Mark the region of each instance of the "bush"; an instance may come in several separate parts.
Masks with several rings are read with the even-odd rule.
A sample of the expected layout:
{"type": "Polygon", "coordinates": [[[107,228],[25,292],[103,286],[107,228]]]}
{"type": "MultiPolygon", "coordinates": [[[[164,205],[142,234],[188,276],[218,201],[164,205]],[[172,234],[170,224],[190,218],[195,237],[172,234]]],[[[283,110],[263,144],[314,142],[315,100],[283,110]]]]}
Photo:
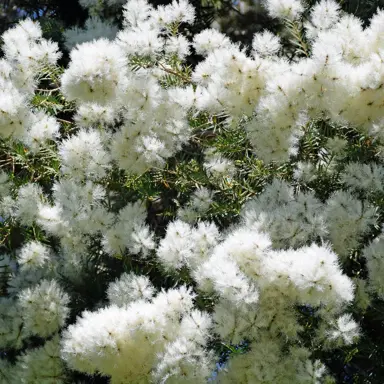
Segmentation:
{"type": "Polygon", "coordinates": [[[383,325],[384,274],[383,223],[384,194],[383,141],[384,94],[383,33],[384,12],[379,10],[365,29],[359,19],[343,12],[334,0],[323,0],[309,8],[297,0],[269,1],[265,4],[270,16],[279,19],[284,28],[279,36],[267,31],[254,35],[252,46],[244,49],[216,30],[208,29],[192,37],[182,33],[195,19],[194,8],[184,0],[155,8],[142,0],[130,0],[124,7],[123,29],[111,40],[100,38],[75,45],[65,68],[57,64],[61,56],[56,43],[43,38],[40,26],[28,18],[2,35],[4,56],[0,63],[0,131],[1,143],[0,203],[1,227],[0,376],[3,383],[206,383],[382,383],[383,341],[379,338],[383,325]],[[194,69],[185,62],[192,52],[203,57],[194,69]]]}

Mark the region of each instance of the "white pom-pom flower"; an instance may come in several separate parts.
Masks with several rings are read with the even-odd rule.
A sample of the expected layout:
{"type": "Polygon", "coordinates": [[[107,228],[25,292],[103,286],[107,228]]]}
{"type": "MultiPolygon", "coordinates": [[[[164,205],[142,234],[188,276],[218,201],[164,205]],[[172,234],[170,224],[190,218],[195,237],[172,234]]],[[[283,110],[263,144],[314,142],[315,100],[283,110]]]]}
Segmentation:
{"type": "Polygon", "coordinates": [[[18,304],[21,310],[25,328],[30,334],[45,337],[49,336],[58,331],[64,325],[69,314],[69,297],[60,287],[55,280],[43,280],[36,286],[22,290],[18,296],[18,304]]]}
{"type": "Polygon", "coordinates": [[[77,46],[71,52],[71,62],[61,78],[61,88],[64,95],[70,100],[76,100],[84,102],[93,102],[106,103],[116,98],[119,92],[121,86],[124,82],[127,62],[125,57],[118,45],[105,39],[101,39],[91,42],[87,42],[77,46]]]}

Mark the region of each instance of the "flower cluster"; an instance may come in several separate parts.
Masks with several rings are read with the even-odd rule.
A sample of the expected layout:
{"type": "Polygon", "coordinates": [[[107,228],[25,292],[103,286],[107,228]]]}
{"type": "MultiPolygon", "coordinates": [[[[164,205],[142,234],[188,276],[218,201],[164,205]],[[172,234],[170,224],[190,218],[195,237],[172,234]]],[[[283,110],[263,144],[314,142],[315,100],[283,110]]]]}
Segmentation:
{"type": "Polygon", "coordinates": [[[349,350],[364,332],[364,315],[372,301],[384,300],[384,237],[383,94],[384,90],[383,31],[384,12],[379,10],[365,29],[358,18],[343,12],[334,0],[321,0],[309,8],[299,0],[265,0],[264,5],[270,16],[281,20],[288,32],[295,27],[302,34],[295,48],[285,46],[284,37],[265,31],[256,34],[248,50],[215,29],[207,29],[192,37],[189,32],[195,18],[195,9],[185,0],[154,7],[145,0],[107,0],[108,6],[122,6],[122,30],[100,17],[100,1],[80,0],[90,15],[84,29],[75,28],[64,32],[70,60],[64,69],[58,63],[61,57],[56,43],[44,39],[40,26],[27,18],[2,35],[4,56],[0,62],[0,170],[0,350],[0,381],[8,384],[65,383],[95,376],[115,384],[138,383],[200,384],[210,382],[246,384],[332,383],[332,367],[323,356],[336,348],[349,350]],[[203,57],[195,66],[187,63],[191,53],[203,57]],[[223,368],[214,373],[217,362],[223,368]]]}
{"type": "Polygon", "coordinates": [[[111,376],[111,383],[117,384],[143,382],[150,382],[151,378],[159,382],[182,383],[203,382],[211,375],[213,355],[205,349],[209,339],[211,323],[210,316],[193,308],[193,293],[184,286],[179,288],[161,292],[155,297],[145,301],[139,297],[131,302],[129,298],[137,295],[139,281],[139,277],[131,276],[131,283],[123,288],[123,281],[117,282],[109,291],[120,291],[120,294],[127,294],[127,301],[119,306],[113,304],[94,312],[84,312],[75,325],[70,325],[63,336],[62,355],[71,367],[90,374],[97,372],[111,376]]]}

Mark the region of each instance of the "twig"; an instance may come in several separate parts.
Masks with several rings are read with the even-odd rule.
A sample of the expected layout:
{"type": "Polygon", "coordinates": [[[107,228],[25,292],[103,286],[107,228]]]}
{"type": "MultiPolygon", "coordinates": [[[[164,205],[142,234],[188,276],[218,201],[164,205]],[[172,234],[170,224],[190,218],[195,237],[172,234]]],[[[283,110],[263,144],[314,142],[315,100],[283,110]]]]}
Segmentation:
{"type": "Polygon", "coordinates": [[[188,83],[191,83],[191,80],[188,78],[179,73],[176,72],[171,69],[167,68],[161,63],[159,63],[160,68],[166,72],[176,76],[180,78],[184,81],[188,83]]]}
{"type": "Polygon", "coordinates": [[[73,122],[63,119],[55,117],[57,118],[55,119],[63,123],[69,124],[73,125],[71,124],[75,124],[73,122]]]}
{"type": "Polygon", "coordinates": [[[37,88],[36,90],[40,92],[43,92],[52,93],[52,92],[60,90],[60,87],[56,87],[58,88],[48,89],[43,89],[37,88]]]}

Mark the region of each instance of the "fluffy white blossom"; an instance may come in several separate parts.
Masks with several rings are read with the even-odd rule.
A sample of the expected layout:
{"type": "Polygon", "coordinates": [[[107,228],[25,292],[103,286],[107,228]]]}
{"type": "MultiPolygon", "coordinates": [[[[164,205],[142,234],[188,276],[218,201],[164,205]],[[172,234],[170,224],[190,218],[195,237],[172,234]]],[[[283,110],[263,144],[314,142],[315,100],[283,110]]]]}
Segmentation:
{"type": "Polygon", "coordinates": [[[284,248],[291,247],[296,248],[307,244],[319,238],[325,239],[328,232],[323,212],[324,208],[322,203],[314,197],[312,193],[298,193],[294,195],[292,188],[282,181],[274,180],[272,184],[268,186],[260,196],[247,202],[242,211],[246,226],[256,226],[268,233],[271,238],[272,242],[276,248],[284,248]]]}
{"type": "Polygon", "coordinates": [[[49,336],[60,329],[64,325],[69,313],[68,302],[69,304],[69,297],[60,287],[55,280],[43,280],[38,285],[21,291],[18,296],[18,304],[22,314],[24,327],[29,334],[45,337],[49,336]]]}
{"type": "Polygon", "coordinates": [[[85,312],[78,318],[76,323],[68,327],[64,334],[62,348],[62,356],[71,367],[86,373],[98,372],[111,376],[111,383],[134,382],[139,377],[146,381],[151,380],[151,374],[155,375],[157,380],[166,380],[172,373],[177,375],[172,382],[186,382],[197,377],[204,382],[209,375],[213,360],[205,350],[206,337],[209,324],[208,317],[202,323],[200,314],[192,310],[194,297],[189,290],[184,287],[159,293],[151,302],[135,301],[125,307],[118,307],[114,305],[101,309],[96,312],[85,312]],[[189,329],[189,334],[183,332],[185,328],[189,329]],[[199,362],[193,356],[200,356],[199,362]],[[183,376],[179,376],[178,372],[183,372],[183,376]]]}
{"type": "Polygon", "coordinates": [[[363,249],[363,254],[367,261],[367,267],[369,275],[369,286],[371,289],[378,297],[383,298],[384,296],[384,283],[383,279],[384,269],[384,237],[381,235],[373,240],[368,246],[363,249]]]}
{"type": "Polygon", "coordinates": [[[168,225],[165,238],[161,240],[157,252],[157,256],[165,268],[169,270],[179,270],[184,267],[194,270],[207,260],[213,249],[217,244],[220,238],[219,232],[216,226],[212,223],[199,222],[196,228],[180,220],[176,220],[168,225]]]}
{"type": "Polygon", "coordinates": [[[22,93],[9,82],[5,83],[0,82],[0,111],[1,109],[0,118],[0,133],[1,137],[6,138],[13,137],[18,138],[22,137],[30,120],[32,115],[29,111],[26,98],[22,93]]]}
{"type": "Polygon", "coordinates": [[[186,56],[190,54],[189,43],[187,39],[183,36],[182,35],[178,36],[171,36],[167,41],[165,47],[165,51],[169,54],[174,55],[180,59],[183,60],[186,56]]]}
{"type": "MultiPolygon", "coordinates": [[[[227,254],[222,255],[222,251],[225,251],[225,243],[219,245],[220,248],[214,250],[213,254],[208,260],[201,264],[194,274],[194,278],[198,283],[201,289],[208,292],[216,292],[226,299],[233,303],[238,307],[250,304],[256,304],[259,299],[259,294],[258,290],[252,282],[241,270],[235,261],[227,254]]],[[[252,246],[252,244],[247,244],[243,247],[252,246]]],[[[239,253],[241,254],[241,249],[239,253]]]]}
{"type": "Polygon", "coordinates": [[[280,41],[279,37],[266,30],[261,33],[255,33],[252,43],[252,48],[256,55],[264,56],[268,57],[276,54],[281,48],[280,41]]]}
{"type": "Polygon", "coordinates": [[[191,223],[197,220],[199,216],[205,214],[208,210],[210,206],[213,201],[213,195],[212,191],[211,191],[206,188],[202,187],[197,189],[196,189],[188,203],[183,207],[178,210],[177,215],[181,220],[186,222],[191,223]]]}
{"type": "Polygon", "coordinates": [[[203,164],[208,176],[215,180],[219,180],[222,178],[232,179],[236,173],[236,168],[234,162],[224,157],[218,153],[211,153],[209,150],[206,154],[206,160],[203,164]]]}
{"type": "Polygon", "coordinates": [[[153,18],[161,25],[167,25],[175,23],[185,23],[192,24],[195,18],[195,11],[192,5],[186,0],[173,0],[171,4],[164,6],[160,5],[154,12],[153,18]]]}
{"type": "Polygon", "coordinates": [[[294,20],[300,17],[300,16],[304,10],[304,6],[300,0],[266,0],[264,4],[268,12],[271,17],[282,19],[286,18],[290,20],[294,20]]]}
{"type": "Polygon", "coordinates": [[[153,9],[151,5],[150,6],[146,0],[129,0],[124,6],[123,8],[124,26],[133,28],[135,27],[139,27],[145,23],[149,18],[153,9]]]}
{"type": "Polygon", "coordinates": [[[46,341],[44,345],[40,347],[32,349],[27,349],[23,354],[18,357],[15,368],[13,369],[14,379],[21,384],[34,383],[57,384],[64,384],[67,380],[65,368],[60,356],[60,339],[58,335],[56,335],[50,340],[46,341]]]}
{"type": "Polygon", "coordinates": [[[297,162],[297,167],[294,171],[294,178],[302,182],[307,183],[311,182],[315,180],[316,180],[317,175],[316,174],[316,168],[313,163],[307,162],[299,162],[298,164],[297,162]]]}
{"type": "Polygon", "coordinates": [[[70,175],[71,177],[81,179],[85,177],[92,179],[103,178],[110,167],[110,156],[104,146],[104,142],[103,138],[99,132],[95,130],[88,130],[82,129],[74,135],[65,140],[61,143],[58,151],[61,161],[61,171],[65,174],[70,175]]]}
{"type": "Polygon", "coordinates": [[[82,103],[78,108],[74,119],[77,125],[84,128],[89,128],[97,126],[107,126],[111,125],[116,121],[118,116],[116,109],[113,105],[102,105],[95,103],[82,103]]]}
{"type": "Polygon", "coordinates": [[[131,109],[127,114],[136,114],[138,111],[142,116],[133,122],[128,121],[113,135],[111,143],[111,152],[112,156],[118,163],[119,167],[130,173],[135,173],[139,174],[143,173],[152,167],[164,168],[166,160],[174,154],[189,139],[190,129],[186,122],[186,111],[181,111],[178,107],[167,102],[167,93],[161,90],[153,80],[143,78],[135,80],[122,98],[131,109]]]}
{"type": "Polygon", "coordinates": [[[118,280],[112,283],[108,286],[107,293],[108,299],[111,304],[123,307],[135,301],[139,300],[143,300],[150,301],[154,295],[155,290],[148,277],[146,276],[138,276],[132,273],[128,274],[127,273],[123,273],[118,280]]]}
{"type": "Polygon", "coordinates": [[[149,252],[155,248],[155,244],[153,239],[153,235],[145,223],[146,214],[146,210],[143,204],[140,201],[135,203],[127,205],[119,211],[115,222],[103,235],[102,245],[105,251],[111,255],[123,253],[126,247],[131,254],[137,254],[141,253],[143,256],[147,256],[149,252]]]}
{"type": "Polygon", "coordinates": [[[71,61],[69,66],[61,77],[61,88],[64,95],[70,100],[76,100],[84,102],[94,102],[105,103],[114,99],[119,94],[119,89],[124,82],[127,62],[118,45],[105,39],[100,39],[92,42],[86,42],[75,47],[71,52],[71,61]]]}
{"type": "Polygon", "coordinates": [[[69,29],[64,32],[65,44],[68,50],[70,50],[78,44],[101,38],[105,38],[109,40],[113,40],[118,32],[118,28],[111,23],[107,20],[103,20],[96,16],[94,16],[87,19],[83,28],[74,27],[69,29]]]}
{"type": "Polygon", "coordinates": [[[87,375],[106,375],[112,384],[141,383],[204,383],[211,380],[216,361],[222,358],[213,352],[218,344],[239,347],[246,353],[232,353],[215,379],[221,383],[328,383],[326,366],[314,358],[323,350],[353,344],[360,333],[360,316],[370,309],[371,299],[384,298],[383,234],[376,235],[382,222],[381,207],[384,173],[381,165],[383,145],[384,11],[378,11],[366,28],[359,18],[341,12],[341,6],[333,0],[321,0],[312,6],[298,0],[266,0],[264,4],[270,16],[280,19],[283,29],[278,36],[266,30],[255,35],[251,47],[243,47],[216,30],[207,29],[193,37],[183,24],[193,24],[196,10],[185,0],[155,7],[144,0],[129,0],[123,7],[122,31],[96,15],[122,5],[122,0],[80,0],[90,16],[83,29],[75,28],[65,32],[68,47],[72,47],[69,64],[58,80],[58,45],[43,38],[40,25],[26,18],[2,35],[4,57],[0,61],[0,137],[8,150],[1,159],[5,171],[0,171],[0,217],[5,235],[0,241],[6,247],[21,235],[16,251],[0,256],[1,281],[0,320],[0,373],[12,384],[60,384],[72,380],[71,369],[87,375]],[[70,299],[60,286],[63,281],[77,293],[92,292],[90,312],[87,297],[74,297],[73,309],[84,311],[69,327],[70,299]],[[296,27],[304,36],[289,60],[281,44],[296,27]],[[183,62],[193,49],[202,59],[192,70],[183,62]],[[313,343],[307,343],[306,320],[310,319],[313,343]],[[188,145],[187,160],[174,156],[188,145]],[[51,107],[45,95],[60,100],[51,107]],[[12,364],[7,364],[7,349],[12,349],[12,364]],[[362,160],[360,147],[366,150],[368,161],[362,160]],[[232,199],[229,212],[222,206],[232,199]],[[229,140],[237,140],[233,152],[229,140]]]}
{"type": "Polygon", "coordinates": [[[27,330],[23,326],[23,322],[22,313],[13,298],[0,297],[0,302],[0,346],[3,348],[12,348],[19,349],[22,347],[24,339],[25,339],[29,336],[27,330]]]}
{"type": "Polygon", "coordinates": [[[19,88],[25,92],[30,93],[35,89],[37,84],[35,80],[38,75],[40,70],[45,66],[55,65],[61,54],[58,50],[58,44],[54,42],[47,40],[42,37],[42,30],[39,24],[28,18],[21,21],[12,28],[8,30],[2,35],[3,45],[3,49],[6,58],[12,66],[11,78],[19,88]]]}
{"type": "Polygon", "coordinates": [[[60,123],[53,117],[40,112],[33,116],[31,124],[28,129],[24,134],[25,136],[22,140],[28,147],[31,152],[35,153],[49,140],[55,140],[59,135],[60,123]]]}
{"type": "Polygon", "coordinates": [[[354,190],[362,191],[368,194],[373,193],[379,193],[383,192],[384,184],[384,167],[377,165],[373,163],[369,164],[353,163],[349,163],[346,167],[341,177],[341,181],[345,183],[346,186],[354,190]]]}
{"type": "Polygon", "coordinates": [[[214,248],[208,260],[202,263],[193,275],[201,290],[208,293],[215,292],[221,300],[215,305],[214,317],[215,331],[227,342],[236,344],[245,339],[259,341],[263,334],[267,333],[271,339],[278,339],[283,334],[285,338],[296,340],[301,327],[292,306],[299,305],[308,305],[314,308],[323,306],[333,313],[338,313],[344,306],[352,301],[354,296],[354,286],[352,281],[341,272],[337,255],[325,246],[321,247],[315,244],[295,250],[273,250],[270,238],[254,227],[242,227],[229,233],[225,240],[214,248]]]}
{"type": "Polygon", "coordinates": [[[41,188],[38,184],[32,183],[27,183],[19,188],[18,192],[18,196],[16,202],[16,209],[13,213],[16,218],[24,225],[32,225],[33,223],[38,217],[39,205],[41,203],[43,194],[41,188]]]}
{"type": "Polygon", "coordinates": [[[217,49],[230,47],[232,44],[229,38],[225,35],[214,29],[205,29],[205,30],[194,36],[193,45],[197,53],[202,55],[206,55],[212,52],[217,49]]]}
{"type": "Polygon", "coordinates": [[[329,29],[333,27],[335,23],[339,20],[340,10],[340,5],[336,2],[332,0],[321,0],[313,6],[311,10],[310,17],[310,22],[305,24],[307,31],[307,36],[311,38],[315,38],[321,31],[329,29]]]}
{"type": "Polygon", "coordinates": [[[334,137],[327,140],[326,147],[331,153],[335,155],[339,155],[344,151],[347,144],[348,144],[347,140],[338,137],[334,137]]]}
{"type": "Polygon", "coordinates": [[[23,269],[32,269],[38,268],[43,266],[50,257],[50,251],[48,247],[43,244],[36,241],[32,241],[27,243],[20,249],[19,254],[17,259],[19,263],[23,269]]]}
{"type": "Polygon", "coordinates": [[[197,108],[215,113],[225,111],[236,117],[246,114],[251,114],[258,101],[265,84],[265,73],[262,69],[262,63],[257,59],[253,60],[236,46],[231,46],[213,50],[204,61],[200,62],[196,67],[192,75],[192,80],[203,87],[202,94],[196,104],[197,108]]]}
{"type": "Polygon", "coordinates": [[[154,28],[149,24],[142,24],[140,26],[119,31],[117,35],[117,43],[121,50],[129,57],[137,55],[151,58],[155,58],[162,50],[164,46],[164,39],[160,37],[158,28],[154,28]]]}
{"type": "Polygon", "coordinates": [[[376,212],[376,208],[372,206],[367,202],[364,202],[353,197],[350,193],[342,191],[338,191],[328,200],[325,213],[325,218],[329,232],[329,237],[332,243],[334,250],[343,258],[347,256],[349,251],[358,245],[360,239],[377,221],[376,212]]]}
{"type": "Polygon", "coordinates": [[[355,342],[358,337],[359,337],[360,333],[358,324],[355,322],[350,314],[345,314],[337,319],[334,325],[333,329],[328,332],[328,336],[331,343],[333,342],[342,345],[349,345],[355,342]]]}
{"type": "Polygon", "coordinates": [[[47,204],[40,204],[38,207],[37,223],[46,231],[51,234],[57,235],[63,233],[64,227],[65,229],[65,224],[62,220],[60,216],[61,216],[61,209],[59,205],[51,206],[47,204]]]}
{"type": "Polygon", "coordinates": [[[295,346],[289,348],[285,355],[280,351],[283,344],[280,340],[272,340],[265,334],[262,339],[250,344],[251,351],[244,355],[238,354],[230,358],[227,369],[220,371],[218,375],[219,382],[223,384],[250,382],[259,383],[265,382],[286,384],[293,383],[320,383],[320,381],[314,381],[308,372],[309,356],[309,350],[295,346]],[[305,380],[299,380],[304,376],[305,380]]]}

